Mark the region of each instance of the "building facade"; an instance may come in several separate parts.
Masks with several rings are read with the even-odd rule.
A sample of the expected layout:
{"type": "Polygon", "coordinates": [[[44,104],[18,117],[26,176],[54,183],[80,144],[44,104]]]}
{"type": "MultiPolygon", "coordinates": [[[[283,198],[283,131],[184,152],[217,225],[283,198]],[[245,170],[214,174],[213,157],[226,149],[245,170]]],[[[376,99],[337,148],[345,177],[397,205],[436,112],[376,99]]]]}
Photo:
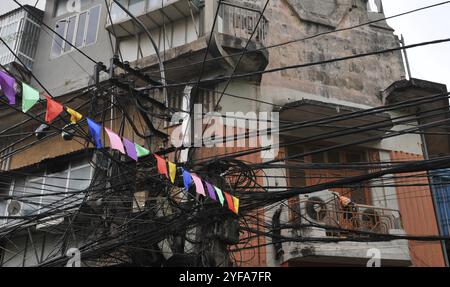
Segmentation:
{"type": "MultiPolygon", "coordinates": [[[[130,17],[113,1],[82,0],[76,10],[63,0],[47,0],[42,22],[54,29],[61,37],[56,36],[43,27],[40,34],[32,72],[53,96],[104,122],[106,126],[124,133],[155,152],[172,147],[168,140],[159,140],[160,134],[168,135],[180,123],[171,123],[155,116],[159,112],[148,104],[151,116],[134,106],[127,106],[126,99],[97,100],[96,95],[117,92],[115,85],[132,82],[121,74],[132,71],[133,90],[140,91],[150,84],[144,74],[159,82],[165,79],[168,89],[156,89],[145,96],[157,99],[172,111],[180,111],[185,114],[194,103],[203,104],[203,112],[279,112],[281,148],[275,158],[284,168],[261,168],[257,173],[257,181],[265,192],[301,187],[314,187],[348,177],[363,177],[401,162],[418,161],[450,154],[446,127],[432,126],[433,121],[448,120],[446,98],[410,108],[388,109],[379,113],[362,113],[377,107],[386,107],[410,100],[446,93],[446,86],[407,77],[402,52],[398,51],[347,60],[328,61],[364,53],[399,47],[401,43],[385,20],[381,1],[353,0],[271,0],[262,15],[266,0],[231,1],[145,0],[127,0],[119,1],[134,17],[130,17]],[[135,127],[117,119],[120,108],[154,127],[135,127]],[[288,124],[312,122],[317,124],[290,129],[288,124]],[[423,125],[423,133],[400,131],[423,125]],[[109,104],[116,107],[105,113],[97,106],[109,104]],[[112,68],[114,56],[126,65],[112,68]],[[305,66],[273,71],[280,67],[288,67],[295,63],[305,66]],[[75,47],[96,60],[95,64],[81,54],[75,47]],[[353,113],[360,116],[345,119],[340,116],[353,113]],[[98,73],[99,62],[109,68],[98,73]],[[160,61],[164,63],[164,75],[161,74],[160,61]],[[117,74],[112,85],[111,74],[117,74]],[[335,116],[339,120],[326,123],[335,116]]],[[[444,235],[428,175],[424,172],[391,174],[359,183],[326,188],[307,195],[297,195],[279,203],[278,208],[253,210],[252,216],[267,224],[291,224],[292,228],[282,230],[278,235],[293,238],[344,238],[353,231],[392,235],[444,235]],[[349,197],[355,204],[350,216],[340,205],[337,195],[349,197]],[[337,229],[320,228],[320,224],[337,229]]],[[[54,201],[67,201],[68,194],[103,183],[91,164],[102,162],[100,155],[79,141],[63,141],[57,132],[40,140],[33,138],[19,139],[8,149],[4,169],[9,181],[1,188],[5,198],[27,194],[38,195],[30,201],[4,200],[0,204],[5,234],[8,229],[23,223],[20,218],[37,213],[54,201]],[[38,196],[48,190],[65,194],[51,198],[38,196]]],[[[232,255],[243,266],[365,266],[375,250],[380,250],[382,266],[446,266],[446,248],[439,242],[421,242],[402,240],[375,242],[338,241],[334,242],[274,242],[272,237],[250,232],[250,248],[232,255]]],[[[3,240],[2,266],[34,266],[64,255],[69,248],[82,245],[91,235],[69,236],[63,232],[69,223],[56,213],[53,218],[3,240]]],[[[204,148],[181,152],[181,161],[191,158],[196,161],[246,149],[231,147],[204,148]]],[[[11,123],[24,122],[17,129],[31,134],[40,126],[26,116],[4,112],[1,130],[10,128],[11,123]]],[[[147,187],[134,189],[137,202],[125,205],[132,209],[153,200],[147,187]]],[[[238,158],[245,162],[257,165],[267,161],[260,152],[238,158]]],[[[82,217],[76,224],[89,224],[89,217],[82,217]]],[[[43,115],[42,107],[37,107],[31,112],[43,115]]],[[[70,195],[73,205],[82,199],[70,195]]],[[[93,198],[86,208],[96,209],[93,198]]],[[[43,87],[31,80],[44,96],[43,87]]],[[[135,252],[132,257],[138,261],[143,259],[135,252]]],[[[106,167],[103,176],[112,177],[106,167]]],[[[174,153],[167,158],[176,159],[174,153]]]]}

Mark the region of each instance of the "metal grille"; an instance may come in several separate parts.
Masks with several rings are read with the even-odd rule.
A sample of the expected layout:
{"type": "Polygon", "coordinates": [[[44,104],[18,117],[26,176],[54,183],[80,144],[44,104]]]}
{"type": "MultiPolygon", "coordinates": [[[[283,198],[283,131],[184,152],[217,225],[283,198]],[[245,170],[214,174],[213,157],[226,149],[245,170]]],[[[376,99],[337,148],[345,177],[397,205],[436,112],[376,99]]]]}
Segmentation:
{"type": "MultiPolygon", "coordinates": [[[[0,19],[0,35],[11,49],[17,54],[26,67],[31,70],[33,65],[40,32],[40,26],[35,22],[39,22],[23,11],[19,10],[0,19]]],[[[0,43],[0,64],[5,65],[15,62],[19,62],[6,46],[0,43]]]]}

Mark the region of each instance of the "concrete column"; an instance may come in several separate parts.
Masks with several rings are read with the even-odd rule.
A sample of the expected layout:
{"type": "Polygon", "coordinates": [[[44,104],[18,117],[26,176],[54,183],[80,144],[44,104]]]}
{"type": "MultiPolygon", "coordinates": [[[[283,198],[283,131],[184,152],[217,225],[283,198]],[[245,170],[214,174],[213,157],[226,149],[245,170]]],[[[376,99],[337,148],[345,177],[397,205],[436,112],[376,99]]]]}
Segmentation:
{"type": "MultiPolygon", "coordinates": [[[[204,25],[203,30],[205,35],[209,35],[213,26],[214,18],[218,5],[218,0],[205,0],[204,15],[204,25]]],[[[218,23],[217,22],[214,29],[214,33],[218,31],[218,23]]]]}

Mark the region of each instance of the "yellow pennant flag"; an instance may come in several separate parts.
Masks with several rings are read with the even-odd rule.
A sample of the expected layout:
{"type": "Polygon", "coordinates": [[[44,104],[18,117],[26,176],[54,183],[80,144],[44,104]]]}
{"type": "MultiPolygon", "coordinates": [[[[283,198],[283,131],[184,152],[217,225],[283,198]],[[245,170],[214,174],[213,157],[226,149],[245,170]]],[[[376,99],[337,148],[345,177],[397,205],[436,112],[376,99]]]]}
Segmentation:
{"type": "Polygon", "coordinates": [[[176,174],[177,170],[177,166],[176,164],[169,161],[168,163],[169,165],[169,173],[170,179],[173,184],[175,183],[176,174]]]}
{"type": "Polygon", "coordinates": [[[239,205],[240,201],[239,203],[239,198],[233,196],[233,201],[235,209],[235,213],[238,214],[239,210],[239,205]]]}
{"type": "Polygon", "coordinates": [[[71,119],[70,120],[72,124],[75,124],[83,118],[83,116],[81,114],[70,108],[67,108],[67,114],[68,112],[71,116],[71,119]]]}

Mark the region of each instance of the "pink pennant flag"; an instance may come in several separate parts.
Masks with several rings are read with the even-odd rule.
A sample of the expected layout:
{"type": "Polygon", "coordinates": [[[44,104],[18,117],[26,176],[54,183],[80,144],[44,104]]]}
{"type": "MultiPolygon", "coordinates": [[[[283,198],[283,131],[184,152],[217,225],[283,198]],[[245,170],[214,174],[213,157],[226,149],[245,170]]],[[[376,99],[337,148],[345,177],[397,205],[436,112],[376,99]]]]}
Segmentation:
{"type": "Polygon", "coordinates": [[[111,148],[119,151],[123,154],[127,154],[125,152],[124,146],[120,137],[112,131],[109,129],[105,127],[105,131],[106,131],[110,140],[110,142],[111,148]]]}
{"type": "Polygon", "coordinates": [[[206,191],[205,193],[204,187],[202,181],[196,174],[192,173],[191,175],[196,187],[196,192],[201,195],[206,196],[206,191]]]}

